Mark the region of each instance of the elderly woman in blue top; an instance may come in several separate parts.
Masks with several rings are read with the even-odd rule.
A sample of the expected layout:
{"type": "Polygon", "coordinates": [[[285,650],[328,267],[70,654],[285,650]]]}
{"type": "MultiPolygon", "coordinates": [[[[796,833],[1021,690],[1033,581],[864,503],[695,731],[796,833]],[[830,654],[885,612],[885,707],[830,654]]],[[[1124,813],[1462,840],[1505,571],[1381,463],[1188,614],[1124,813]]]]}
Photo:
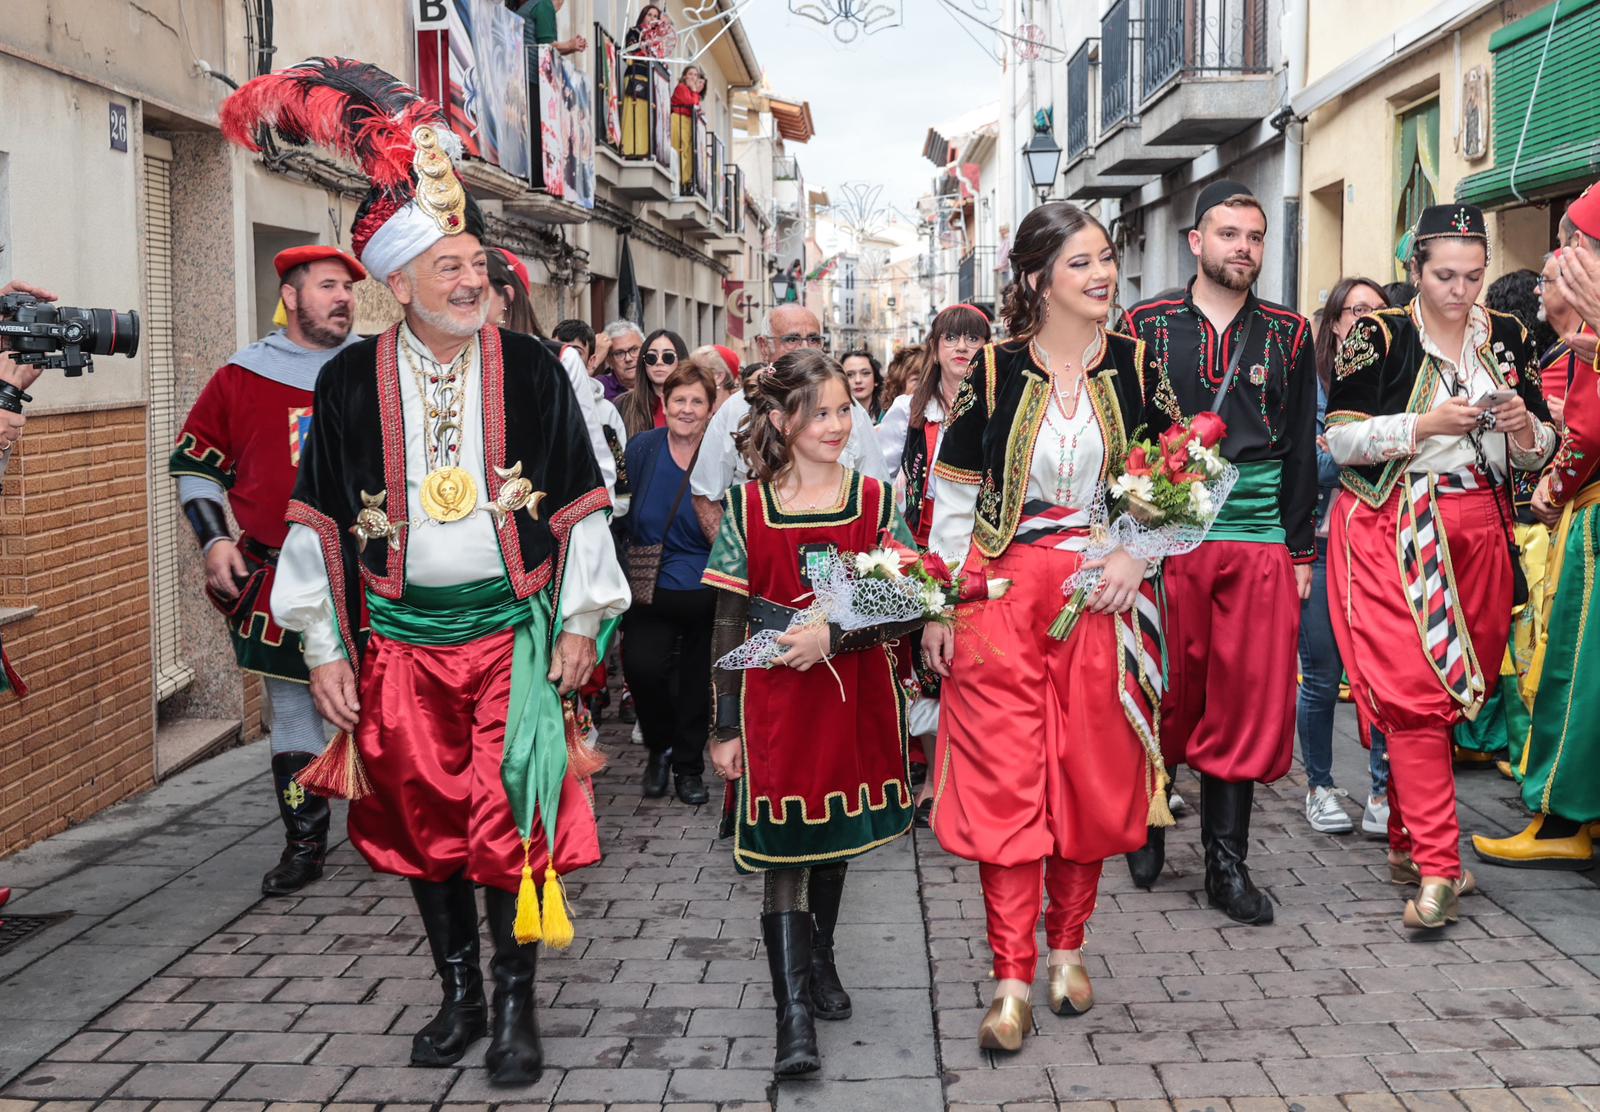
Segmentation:
{"type": "Polygon", "coordinates": [[[628,440],[624,464],[633,486],[630,513],[625,520],[630,546],[662,546],[659,570],[650,602],[639,601],[640,583],[634,581],[635,599],[623,624],[622,662],[625,679],[633,696],[641,733],[650,753],[642,789],[646,799],[665,796],[670,772],[675,779],[678,798],[690,806],[706,803],[703,750],[709,733],[709,704],[698,695],[709,688],[711,633],[715,606],[713,589],[701,584],[711,546],[696,517],[688,482],[715,403],[716,385],[708,371],[682,359],[661,386],[666,426],[644,432],[628,440]]]}

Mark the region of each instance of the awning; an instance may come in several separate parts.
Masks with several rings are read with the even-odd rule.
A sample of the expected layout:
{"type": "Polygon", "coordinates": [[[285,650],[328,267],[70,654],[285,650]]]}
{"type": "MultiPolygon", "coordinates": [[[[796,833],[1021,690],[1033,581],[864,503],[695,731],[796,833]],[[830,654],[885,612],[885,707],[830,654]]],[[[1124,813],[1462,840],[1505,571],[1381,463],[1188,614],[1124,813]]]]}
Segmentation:
{"type": "Polygon", "coordinates": [[[792,102],[769,96],[769,104],[779,135],[786,140],[801,143],[807,142],[815,133],[809,102],[792,102]]]}

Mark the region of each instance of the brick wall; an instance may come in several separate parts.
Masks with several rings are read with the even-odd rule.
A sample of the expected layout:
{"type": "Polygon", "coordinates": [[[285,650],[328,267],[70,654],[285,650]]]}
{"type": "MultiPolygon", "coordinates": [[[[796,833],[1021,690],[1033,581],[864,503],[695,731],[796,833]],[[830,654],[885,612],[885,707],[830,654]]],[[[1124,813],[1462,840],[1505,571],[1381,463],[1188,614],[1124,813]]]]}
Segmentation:
{"type": "Polygon", "coordinates": [[[37,606],[39,613],[0,630],[9,656],[30,687],[30,696],[19,702],[6,695],[0,706],[0,857],[75,823],[153,784],[155,713],[152,684],[148,550],[146,411],[139,406],[92,412],[32,417],[5,476],[0,508],[0,607],[37,606]]]}

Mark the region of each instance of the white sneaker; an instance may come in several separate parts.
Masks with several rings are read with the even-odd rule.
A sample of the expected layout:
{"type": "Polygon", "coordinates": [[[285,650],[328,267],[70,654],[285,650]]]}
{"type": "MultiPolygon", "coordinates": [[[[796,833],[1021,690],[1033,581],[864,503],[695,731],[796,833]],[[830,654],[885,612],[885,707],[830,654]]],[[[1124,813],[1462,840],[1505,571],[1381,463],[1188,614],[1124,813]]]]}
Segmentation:
{"type": "Polygon", "coordinates": [[[1177,791],[1170,791],[1168,797],[1169,810],[1175,817],[1187,811],[1187,803],[1177,791]]]}
{"type": "Polygon", "coordinates": [[[1341,834],[1350,833],[1353,828],[1351,821],[1339,802],[1339,798],[1347,794],[1342,789],[1319,787],[1308,793],[1306,801],[1306,817],[1313,829],[1322,833],[1341,834]]]}
{"type": "Polygon", "coordinates": [[[1384,836],[1388,833],[1390,810],[1386,797],[1369,797],[1362,815],[1361,828],[1364,834],[1384,836]]]}

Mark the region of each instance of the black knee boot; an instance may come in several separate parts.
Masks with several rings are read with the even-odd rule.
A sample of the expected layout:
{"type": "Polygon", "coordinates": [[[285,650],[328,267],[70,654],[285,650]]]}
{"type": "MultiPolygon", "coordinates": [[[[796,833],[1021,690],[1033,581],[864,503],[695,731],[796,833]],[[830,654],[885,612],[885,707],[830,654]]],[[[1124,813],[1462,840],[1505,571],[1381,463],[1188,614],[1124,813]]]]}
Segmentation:
{"type": "Polygon", "coordinates": [[[264,875],[261,887],[263,895],[272,896],[290,894],[322,876],[329,825],[330,811],[328,799],[309,792],[292,779],[314,759],[314,754],[303,752],[274,753],[271,761],[275,791],[286,834],[286,844],[278,863],[264,875]]]}
{"type": "Polygon", "coordinates": [[[817,1071],[820,1065],[809,987],[811,971],[811,948],[814,923],[810,912],[789,911],[763,913],[762,926],[776,1006],[776,1044],[774,1074],[785,1076],[817,1071]]]}
{"type": "Polygon", "coordinates": [[[1274,915],[1270,899],[1253,884],[1245,861],[1248,850],[1249,828],[1254,786],[1253,782],[1231,783],[1201,774],[1202,843],[1206,869],[1205,883],[1209,904],[1241,923],[1260,925],[1272,923],[1274,915]]]}
{"type": "Polygon", "coordinates": [[[852,1015],[852,1003],[838,976],[834,956],[835,932],[848,864],[840,863],[836,865],[814,866],[809,870],[809,903],[815,923],[811,952],[810,996],[815,1018],[823,1020],[844,1020],[852,1015]]]}
{"type": "Polygon", "coordinates": [[[535,992],[538,944],[519,945],[515,939],[516,894],[497,889],[485,888],[487,915],[495,945],[495,955],[491,962],[491,973],[495,986],[491,1042],[485,1057],[491,1083],[499,1085],[525,1085],[535,1083],[542,1076],[543,1056],[538,1029],[535,992]]]}
{"type": "Polygon", "coordinates": [[[479,963],[478,913],[474,886],[464,873],[442,883],[414,880],[410,881],[442,986],[443,1005],[433,1020],[414,1036],[410,1062],[415,1065],[434,1067],[450,1066],[461,1058],[470,1044],[486,1034],[486,1006],[479,963]]]}
{"type": "Polygon", "coordinates": [[[1145,847],[1124,855],[1130,875],[1136,886],[1146,890],[1150,890],[1164,868],[1164,845],[1165,827],[1148,827],[1145,847]]]}

